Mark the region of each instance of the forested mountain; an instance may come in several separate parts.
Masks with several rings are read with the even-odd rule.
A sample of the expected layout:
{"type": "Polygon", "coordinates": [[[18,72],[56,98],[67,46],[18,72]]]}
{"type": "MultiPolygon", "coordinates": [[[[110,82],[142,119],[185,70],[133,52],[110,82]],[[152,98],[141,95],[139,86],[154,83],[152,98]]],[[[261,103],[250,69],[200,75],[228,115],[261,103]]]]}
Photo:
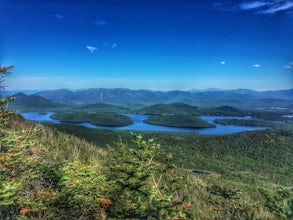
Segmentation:
{"type": "Polygon", "coordinates": [[[37,110],[42,111],[46,111],[51,110],[56,108],[60,108],[65,106],[64,104],[58,103],[55,102],[37,95],[27,95],[23,93],[19,93],[14,96],[15,98],[15,100],[13,102],[9,103],[9,108],[13,109],[17,111],[35,111],[37,110]]]}
{"type": "Polygon", "coordinates": [[[82,104],[107,103],[128,106],[142,106],[140,107],[161,103],[167,103],[180,102],[203,107],[215,107],[224,105],[228,105],[243,109],[254,109],[258,108],[273,109],[279,109],[286,108],[293,109],[293,89],[288,90],[268,91],[260,92],[246,89],[209,91],[181,91],[177,90],[164,92],[164,91],[141,90],[121,89],[123,88],[111,89],[98,88],[96,89],[89,89],[77,91],[71,91],[66,89],[41,91],[34,94],[48,99],[55,102],[67,104],[82,104]]]}
{"type": "Polygon", "coordinates": [[[199,108],[195,106],[187,105],[189,104],[179,103],[172,103],[170,104],[157,104],[149,106],[146,107],[138,110],[139,113],[150,114],[156,114],[160,113],[167,114],[198,114],[199,112],[199,108]]]}

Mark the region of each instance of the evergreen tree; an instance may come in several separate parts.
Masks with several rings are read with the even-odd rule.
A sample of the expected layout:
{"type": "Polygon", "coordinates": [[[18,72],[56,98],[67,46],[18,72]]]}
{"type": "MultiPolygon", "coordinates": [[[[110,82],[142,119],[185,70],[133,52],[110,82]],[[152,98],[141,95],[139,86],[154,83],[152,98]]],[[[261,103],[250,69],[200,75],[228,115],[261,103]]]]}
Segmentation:
{"type": "Polygon", "coordinates": [[[109,216],[120,219],[170,219],[171,217],[180,216],[180,219],[185,219],[186,215],[175,208],[183,203],[177,197],[178,191],[183,185],[180,177],[175,174],[173,165],[170,164],[169,160],[172,157],[167,158],[166,163],[162,164],[156,162],[155,160],[159,153],[160,145],[155,143],[152,139],[147,140],[143,140],[142,136],[138,135],[133,135],[133,141],[136,148],[128,148],[127,144],[122,142],[121,137],[116,144],[116,149],[109,146],[109,150],[104,162],[105,172],[110,184],[109,191],[109,197],[113,202],[109,209],[109,216]]]}
{"type": "MultiPolygon", "coordinates": [[[[2,128],[7,124],[7,120],[6,120],[9,114],[11,114],[11,112],[6,109],[8,109],[8,105],[10,101],[14,100],[14,98],[13,96],[3,97],[0,93],[0,127],[2,128]]],[[[4,84],[3,86],[4,78],[4,77],[10,74],[11,73],[7,71],[12,68],[13,68],[13,66],[10,66],[6,67],[0,67],[0,90],[5,88],[4,84]]]]}

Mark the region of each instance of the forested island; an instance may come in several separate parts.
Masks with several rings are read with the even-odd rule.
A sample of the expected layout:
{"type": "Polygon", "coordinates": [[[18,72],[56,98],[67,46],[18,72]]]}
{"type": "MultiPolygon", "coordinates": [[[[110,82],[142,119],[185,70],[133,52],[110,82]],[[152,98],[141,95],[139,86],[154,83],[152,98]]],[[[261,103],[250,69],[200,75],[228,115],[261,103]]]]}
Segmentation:
{"type": "Polygon", "coordinates": [[[124,126],[132,124],[134,122],[128,117],[120,114],[108,113],[104,113],[84,112],[58,112],[51,116],[53,119],[57,119],[63,122],[69,122],[73,123],[82,122],[89,122],[93,124],[93,125],[108,126],[124,126]]]}
{"type": "Polygon", "coordinates": [[[151,115],[148,119],[144,120],[145,123],[159,125],[174,127],[178,127],[197,128],[208,128],[215,127],[215,125],[210,124],[203,120],[195,117],[192,115],[151,115]]]}

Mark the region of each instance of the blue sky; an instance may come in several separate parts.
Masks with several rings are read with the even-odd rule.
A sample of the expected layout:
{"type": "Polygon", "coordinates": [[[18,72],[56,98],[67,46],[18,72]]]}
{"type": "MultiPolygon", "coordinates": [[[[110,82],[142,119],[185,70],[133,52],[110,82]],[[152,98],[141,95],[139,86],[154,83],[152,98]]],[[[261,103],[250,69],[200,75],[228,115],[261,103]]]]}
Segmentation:
{"type": "Polygon", "coordinates": [[[226,89],[245,88],[257,90],[272,90],[293,88],[293,0],[260,0],[256,1],[246,0],[136,0],[0,0],[1,13],[0,18],[0,65],[15,65],[13,72],[6,80],[7,90],[21,89],[92,88],[118,88],[169,90],[205,89],[213,87],[226,89]]]}

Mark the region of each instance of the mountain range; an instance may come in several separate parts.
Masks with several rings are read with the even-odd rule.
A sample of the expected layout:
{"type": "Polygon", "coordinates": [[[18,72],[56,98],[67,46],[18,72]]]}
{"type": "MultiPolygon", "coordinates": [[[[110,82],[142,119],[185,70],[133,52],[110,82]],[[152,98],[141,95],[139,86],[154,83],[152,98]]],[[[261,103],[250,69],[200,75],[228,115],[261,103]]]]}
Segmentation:
{"type": "Polygon", "coordinates": [[[99,88],[91,88],[93,89],[78,90],[74,91],[66,89],[50,90],[39,91],[30,95],[26,95],[22,93],[16,95],[21,100],[29,99],[29,103],[34,103],[31,99],[39,100],[42,96],[42,103],[45,103],[43,99],[53,102],[53,105],[66,104],[74,105],[103,103],[118,105],[128,107],[142,107],[162,103],[166,104],[171,103],[184,103],[201,107],[217,107],[227,105],[242,109],[285,109],[293,110],[293,89],[286,90],[266,91],[261,92],[247,89],[225,90],[216,89],[201,91],[203,90],[198,90],[182,91],[178,90],[163,92],[165,91],[139,90],[135,90],[120,88],[111,89],[99,88]]]}

